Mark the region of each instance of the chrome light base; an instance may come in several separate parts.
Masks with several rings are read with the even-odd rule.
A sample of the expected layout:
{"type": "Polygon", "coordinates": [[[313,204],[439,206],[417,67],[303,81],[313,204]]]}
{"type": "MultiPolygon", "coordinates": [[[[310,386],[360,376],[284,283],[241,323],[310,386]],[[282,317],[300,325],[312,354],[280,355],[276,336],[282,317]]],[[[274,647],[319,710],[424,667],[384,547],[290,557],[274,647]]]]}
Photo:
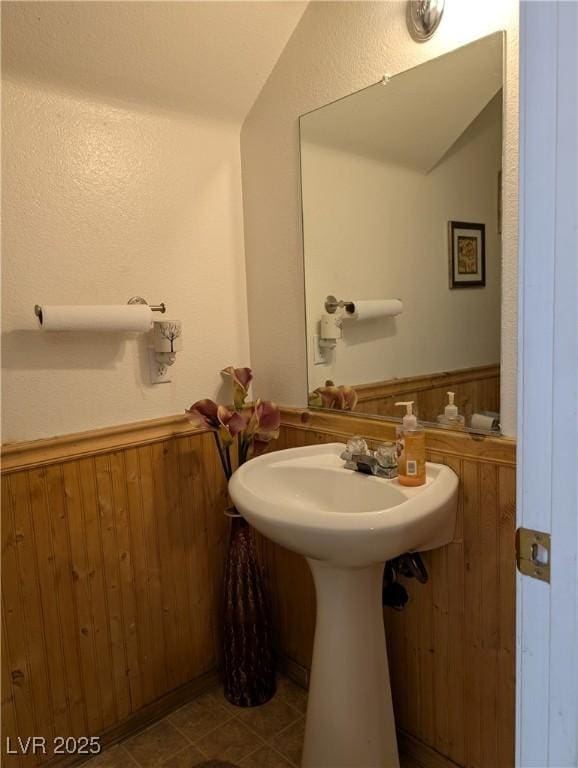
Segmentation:
{"type": "Polygon", "coordinates": [[[417,42],[423,42],[431,38],[439,25],[443,15],[445,0],[409,0],[407,4],[407,24],[410,35],[417,42]]]}

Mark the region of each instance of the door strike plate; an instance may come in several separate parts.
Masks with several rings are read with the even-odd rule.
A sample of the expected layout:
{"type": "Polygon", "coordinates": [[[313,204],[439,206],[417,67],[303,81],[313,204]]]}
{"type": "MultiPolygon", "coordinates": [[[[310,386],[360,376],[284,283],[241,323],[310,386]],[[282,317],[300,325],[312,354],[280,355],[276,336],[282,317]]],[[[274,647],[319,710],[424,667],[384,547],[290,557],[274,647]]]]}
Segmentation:
{"type": "Polygon", "coordinates": [[[516,533],[516,550],[517,564],[518,568],[521,573],[546,582],[550,583],[550,571],[551,543],[550,534],[525,528],[519,528],[516,533]]]}

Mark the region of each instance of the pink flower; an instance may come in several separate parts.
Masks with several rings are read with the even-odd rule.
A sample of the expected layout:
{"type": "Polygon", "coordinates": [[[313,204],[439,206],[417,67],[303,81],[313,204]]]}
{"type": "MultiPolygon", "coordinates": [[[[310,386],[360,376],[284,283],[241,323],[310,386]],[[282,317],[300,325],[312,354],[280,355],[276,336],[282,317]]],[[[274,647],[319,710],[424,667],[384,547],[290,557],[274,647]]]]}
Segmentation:
{"type": "Polygon", "coordinates": [[[317,388],[311,395],[309,399],[311,405],[331,409],[352,411],[356,406],[358,399],[355,389],[351,387],[342,385],[338,386],[329,383],[322,387],[317,388]]]}
{"type": "Polygon", "coordinates": [[[342,410],[342,406],[344,399],[340,387],[335,386],[333,383],[328,383],[324,386],[319,388],[315,391],[321,400],[321,407],[328,409],[335,409],[342,410]]]}
{"type": "Polygon", "coordinates": [[[195,402],[185,413],[190,422],[200,427],[207,427],[211,429],[216,429],[219,427],[218,410],[219,406],[213,401],[209,399],[204,399],[195,402]]]}
{"type": "Polygon", "coordinates": [[[280,429],[281,417],[278,406],[273,401],[262,401],[258,399],[254,407],[251,417],[247,426],[247,435],[252,441],[248,452],[251,457],[259,455],[265,451],[270,440],[278,438],[280,429]]]}
{"type": "Polygon", "coordinates": [[[188,419],[194,424],[201,427],[207,427],[213,431],[217,431],[225,446],[230,445],[237,434],[246,427],[246,421],[240,414],[231,411],[224,406],[218,405],[213,401],[209,399],[205,399],[195,402],[185,413],[188,419]]]}
{"type": "Polygon", "coordinates": [[[245,429],[247,425],[246,420],[238,413],[230,410],[224,406],[218,405],[217,416],[219,423],[219,435],[224,446],[229,447],[238,433],[245,429]]]}
{"type": "Polygon", "coordinates": [[[274,402],[258,399],[255,404],[247,429],[247,434],[250,436],[255,435],[257,439],[268,440],[278,438],[281,420],[279,408],[274,402]]]}
{"type": "Polygon", "coordinates": [[[235,368],[232,366],[228,366],[221,372],[232,377],[233,385],[233,393],[234,405],[236,409],[240,410],[243,406],[248,394],[248,389],[253,377],[252,371],[249,367],[235,368]]]}
{"type": "Polygon", "coordinates": [[[340,388],[342,392],[343,404],[343,410],[351,411],[355,409],[358,401],[358,396],[356,391],[353,387],[347,386],[342,385],[340,388]]]}

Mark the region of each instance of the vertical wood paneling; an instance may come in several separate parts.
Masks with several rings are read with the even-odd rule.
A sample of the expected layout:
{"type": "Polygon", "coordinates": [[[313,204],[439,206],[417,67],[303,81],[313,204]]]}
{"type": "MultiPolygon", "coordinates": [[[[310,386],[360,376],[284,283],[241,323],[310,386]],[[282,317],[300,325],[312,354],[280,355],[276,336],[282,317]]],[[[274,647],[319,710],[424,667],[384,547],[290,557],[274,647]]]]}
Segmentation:
{"type": "Polygon", "coordinates": [[[515,614],[511,607],[516,604],[516,575],[512,565],[512,550],[514,546],[516,526],[516,476],[515,469],[510,467],[498,467],[498,500],[499,510],[498,533],[498,560],[499,564],[498,593],[498,623],[499,629],[497,686],[500,693],[498,700],[498,753],[500,766],[508,766],[515,749],[515,730],[511,725],[511,713],[515,711],[515,690],[516,636],[515,614]]]}
{"type": "Polygon", "coordinates": [[[95,462],[92,457],[78,461],[79,499],[84,527],[81,536],[86,546],[89,585],[90,591],[90,605],[92,609],[92,630],[96,654],[96,678],[104,729],[117,722],[115,691],[114,662],[118,654],[118,645],[113,653],[112,637],[116,629],[110,626],[115,620],[108,621],[108,599],[103,550],[102,532],[101,528],[95,462]]]}
{"type": "MultiPolygon", "coordinates": [[[[227,543],[226,488],[210,434],[176,436],[136,446],[12,471],[2,476],[2,551],[3,569],[2,718],[4,735],[38,736],[99,734],[121,723],[144,707],[215,667],[217,659],[216,631],[220,613],[220,589],[227,543]]],[[[4,756],[3,763],[12,768],[40,765],[51,756],[4,756]]]]}
{"type": "Polygon", "coordinates": [[[479,464],[465,460],[462,464],[463,512],[464,565],[464,595],[465,599],[464,622],[464,630],[465,662],[463,679],[462,706],[468,716],[464,721],[466,752],[466,765],[477,766],[482,765],[481,740],[481,689],[483,681],[480,672],[481,667],[482,625],[481,611],[482,603],[482,585],[481,581],[482,559],[480,536],[480,508],[479,464]]]}
{"type": "MultiPolygon", "coordinates": [[[[8,738],[12,744],[16,743],[18,729],[16,723],[16,717],[14,697],[12,691],[12,687],[9,675],[9,663],[2,663],[2,679],[1,722],[2,738],[5,745],[8,738]]],[[[6,768],[16,768],[22,764],[19,755],[10,754],[5,757],[5,763],[6,768]]],[[[2,619],[2,646],[4,654],[8,655],[7,644],[7,637],[5,621],[5,617],[3,614],[2,619]]]]}
{"type": "Polygon", "coordinates": [[[105,621],[109,631],[109,640],[111,653],[115,711],[114,722],[125,719],[131,711],[130,692],[128,681],[128,664],[120,583],[119,556],[110,464],[110,455],[94,457],[95,492],[96,510],[100,527],[99,543],[102,551],[103,576],[105,587],[104,601],[105,609],[105,621]]]}
{"type": "MultiPolygon", "coordinates": [[[[44,619],[44,612],[41,598],[34,531],[32,521],[33,512],[31,508],[28,473],[17,473],[10,477],[16,542],[17,573],[20,586],[20,598],[22,602],[24,626],[27,630],[28,659],[30,674],[29,680],[36,733],[44,735],[51,740],[54,735],[54,720],[52,712],[53,703],[50,687],[50,677],[49,658],[47,652],[44,619]]],[[[11,626],[7,624],[7,628],[10,633],[11,626]]]]}
{"type": "Polygon", "coordinates": [[[165,620],[158,537],[158,525],[154,495],[152,463],[150,446],[144,446],[135,450],[136,458],[137,483],[140,487],[140,494],[143,511],[143,517],[146,565],[147,569],[146,576],[148,587],[148,597],[150,601],[150,624],[146,625],[151,633],[151,659],[154,659],[153,666],[155,683],[153,689],[153,694],[167,690],[169,677],[169,648],[167,638],[168,631],[165,620]]]}
{"type": "Polygon", "coordinates": [[[499,558],[498,537],[499,533],[498,522],[499,515],[498,502],[498,467],[490,464],[481,464],[479,468],[479,498],[481,577],[481,660],[483,672],[481,690],[481,765],[498,765],[498,742],[497,738],[498,704],[495,694],[498,678],[497,660],[499,637],[498,611],[499,558]]]}
{"type": "Polygon", "coordinates": [[[50,512],[45,481],[46,469],[42,468],[30,471],[28,478],[30,493],[30,504],[34,518],[35,540],[35,551],[38,568],[37,574],[41,605],[46,657],[52,661],[47,669],[54,729],[55,734],[70,733],[71,729],[66,692],[66,661],[64,657],[60,618],[59,603],[54,587],[56,583],[55,562],[53,551],[53,536],[50,512]]]}
{"type": "MultiPolygon", "coordinates": [[[[465,656],[465,589],[464,512],[463,482],[460,481],[456,525],[453,542],[444,549],[447,560],[447,571],[444,582],[440,587],[447,593],[448,614],[447,618],[448,646],[448,661],[446,669],[441,674],[447,674],[448,747],[439,742],[438,748],[443,754],[450,755],[460,765],[466,765],[466,736],[463,724],[464,712],[461,705],[466,661],[465,656]]],[[[463,478],[463,463],[460,458],[444,456],[444,463],[451,467],[459,477],[463,478]]],[[[432,572],[431,577],[437,581],[436,574],[432,572]]]]}
{"type": "MultiPolygon", "coordinates": [[[[385,609],[387,644],[397,726],[465,768],[512,768],[514,763],[515,523],[515,468],[512,461],[507,465],[501,452],[493,459],[489,449],[478,457],[460,458],[459,445],[462,440],[465,453],[474,453],[466,435],[452,437],[453,452],[446,451],[448,441],[440,431],[436,449],[428,448],[428,459],[447,464],[459,475],[460,483],[456,528],[453,542],[444,548],[422,554],[431,578],[426,586],[404,579],[411,601],[402,613],[385,609]]],[[[313,616],[314,588],[305,560],[262,538],[259,546],[272,589],[276,639],[281,652],[303,666],[310,666],[314,626],[313,616]]],[[[309,427],[283,426],[277,449],[346,439],[346,435],[336,434],[337,416],[331,433],[309,427]]],[[[342,417],[343,430],[347,425],[347,417],[342,417]]]]}
{"type": "Polygon", "coordinates": [[[116,538],[116,545],[123,635],[126,652],[126,671],[129,694],[129,712],[137,710],[143,705],[140,666],[139,639],[136,629],[135,583],[132,561],[132,553],[133,549],[131,540],[128,513],[128,495],[126,477],[126,469],[123,452],[114,452],[109,455],[109,467],[112,490],[112,500],[116,538]]]}
{"type": "MultiPolygon", "coordinates": [[[[2,480],[2,616],[4,628],[10,627],[11,632],[6,634],[2,647],[3,666],[9,664],[7,672],[2,674],[11,682],[11,695],[15,710],[15,719],[18,733],[34,733],[35,723],[32,699],[30,665],[28,655],[29,648],[19,580],[19,572],[16,548],[16,537],[12,494],[9,477],[3,475],[2,480]]],[[[3,686],[2,697],[8,696],[3,686]]]]}
{"type": "Polygon", "coordinates": [[[164,660],[164,637],[155,635],[154,608],[154,588],[150,588],[151,575],[147,553],[145,512],[143,502],[138,449],[129,449],[123,453],[125,472],[132,561],[132,572],[135,588],[135,622],[137,629],[139,656],[139,668],[141,680],[141,692],[143,704],[147,704],[153,701],[166,676],[163,664],[155,664],[155,655],[160,653],[160,657],[164,660]]]}
{"type": "Polygon", "coordinates": [[[69,567],[73,582],[73,607],[76,618],[76,627],[80,661],[80,675],[83,687],[86,724],[89,733],[100,733],[104,727],[100,689],[101,684],[110,684],[108,680],[101,681],[98,673],[95,632],[91,591],[91,576],[88,558],[88,547],[85,534],[84,515],[81,498],[79,471],[77,464],[72,462],[62,465],[64,492],[64,503],[67,515],[70,556],[69,567]]]}
{"type": "Polygon", "coordinates": [[[67,511],[62,467],[57,465],[45,467],[46,500],[51,520],[51,529],[54,559],[54,595],[57,602],[60,622],[60,631],[65,667],[66,698],[70,719],[70,735],[80,736],[88,732],[83,697],[81,660],[79,648],[78,622],[75,607],[73,576],[71,565],[67,511]]]}

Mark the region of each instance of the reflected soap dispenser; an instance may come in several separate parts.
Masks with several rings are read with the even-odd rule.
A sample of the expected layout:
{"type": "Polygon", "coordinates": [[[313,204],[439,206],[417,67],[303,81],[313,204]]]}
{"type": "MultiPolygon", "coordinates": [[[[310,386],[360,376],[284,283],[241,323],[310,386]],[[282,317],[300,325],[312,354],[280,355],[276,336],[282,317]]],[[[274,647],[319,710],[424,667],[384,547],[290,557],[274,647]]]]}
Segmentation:
{"type": "Polygon", "coordinates": [[[397,429],[398,477],[400,484],[407,486],[420,486],[425,484],[426,478],[425,433],[423,428],[418,422],[416,417],[413,413],[413,400],[404,402],[397,402],[395,406],[402,406],[406,408],[406,414],[403,418],[402,426],[397,429]]]}
{"type": "Polygon", "coordinates": [[[444,414],[440,414],[437,418],[438,424],[455,429],[463,429],[465,425],[465,417],[459,414],[458,409],[454,402],[455,393],[451,392],[447,392],[448,398],[448,403],[445,407],[444,414]]]}

